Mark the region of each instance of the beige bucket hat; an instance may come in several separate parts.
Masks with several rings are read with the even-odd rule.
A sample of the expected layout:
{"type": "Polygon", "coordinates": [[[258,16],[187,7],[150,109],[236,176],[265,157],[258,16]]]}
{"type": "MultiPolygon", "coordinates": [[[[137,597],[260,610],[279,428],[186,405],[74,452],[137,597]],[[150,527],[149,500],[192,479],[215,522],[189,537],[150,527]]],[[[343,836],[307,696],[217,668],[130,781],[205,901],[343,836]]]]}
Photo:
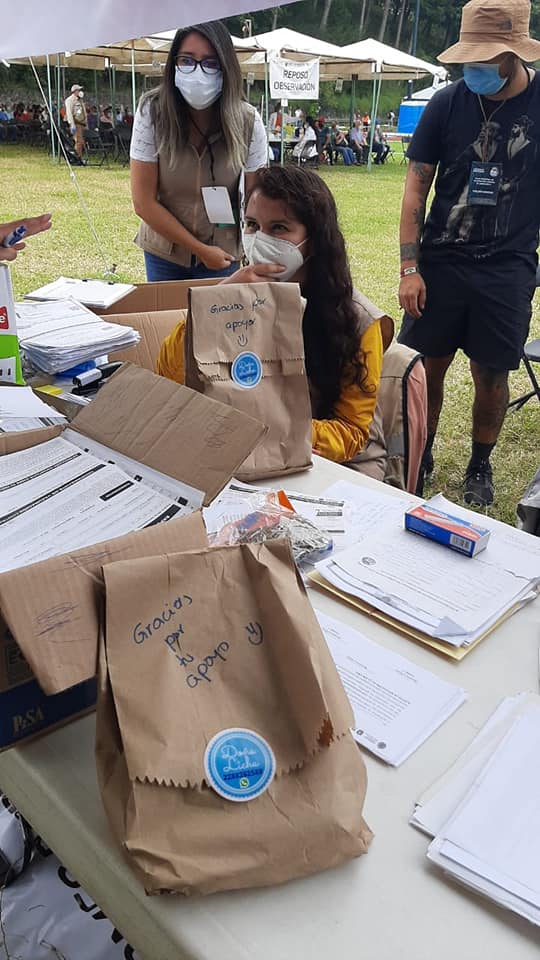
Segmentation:
{"type": "Polygon", "coordinates": [[[443,63],[465,63],[484,62],[505,53],[511,52],[527,63],[540,59],[540,42],[530,38],[529,31],[531,4],[528,0],[471,0],[463,8],[459,41],[438,56],[438,60],[443,63]]]}

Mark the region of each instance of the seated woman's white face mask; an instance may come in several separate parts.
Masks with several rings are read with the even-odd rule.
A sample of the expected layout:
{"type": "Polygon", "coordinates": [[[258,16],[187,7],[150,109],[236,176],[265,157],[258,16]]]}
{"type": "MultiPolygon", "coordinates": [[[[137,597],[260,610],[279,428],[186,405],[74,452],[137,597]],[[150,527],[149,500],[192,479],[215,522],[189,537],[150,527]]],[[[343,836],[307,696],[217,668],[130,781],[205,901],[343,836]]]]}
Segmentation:
{"type": "Polygon", "coordinates": [[[283,202],[266,197],[257,190],[250,198],[246,218],[246,225],[243,235],[243,245],[246,256],[251,264],[273,263],[282,265],[285,269],[280,273],[272,276],[273,280],[287,282],[304,266],[305,258],[301,249],[308,239],[305,228],[288,209],[283,202]]]}
{"type": "Polygon", "coordinates": [[[251,264],[278,263],[284,266],[284,271],[272,277],[271,279],[286,282],[298,272],[305,262],[300,247],[306,242],[307,238],[297,245],[285,240],[268,235],[259,230],[254,233],[243,233],[243,245],[246,256],[251,264]]]}

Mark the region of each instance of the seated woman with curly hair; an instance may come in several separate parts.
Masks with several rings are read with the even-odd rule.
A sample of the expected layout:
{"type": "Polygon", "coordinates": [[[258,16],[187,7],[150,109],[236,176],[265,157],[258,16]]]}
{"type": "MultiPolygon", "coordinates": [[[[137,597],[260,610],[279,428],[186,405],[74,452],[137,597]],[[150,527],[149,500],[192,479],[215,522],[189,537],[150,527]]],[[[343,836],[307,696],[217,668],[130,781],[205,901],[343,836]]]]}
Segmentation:
{"type": "MultiPolygon", "coordinates": [[[[325,458],[351,466],[377,479],[384,479],[386,454],[380,416],[376,412],[384,349],[392,338],[394,323],[353,287],[343,236],[339,228],[336,205],[330,190],[317,174],[305,168],[277,166],[258,170],[246,207],[244,247],[249,264],[222,282],[297,281],[307,302],[303,320],[303,332],[306,368],[312,404],[312,443],[314,452],[325,458]]],[[[184,378],[183,342],[185,326],[181,322],[162,344],[157,369],[158,373],[181,383],[184,378]]]]}

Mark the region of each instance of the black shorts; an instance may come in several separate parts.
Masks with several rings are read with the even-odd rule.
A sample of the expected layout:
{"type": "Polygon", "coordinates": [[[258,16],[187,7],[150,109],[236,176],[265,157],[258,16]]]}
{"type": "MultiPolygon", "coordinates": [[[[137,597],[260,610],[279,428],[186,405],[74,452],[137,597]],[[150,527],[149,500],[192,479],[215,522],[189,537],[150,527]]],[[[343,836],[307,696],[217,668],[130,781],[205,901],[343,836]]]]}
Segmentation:
{"type": "Polygon", "coordinates": [[[441,357],[451,355],[461,348],[468,357],[480,365],[500,371],[517,369],[520,364],[523,348],[528,336],[532,309],[531,304],[536,284],[536,258],[501,255],[482,260],[473,260],[468,258],[422,262],[420,268],[427,290],[426,308],[418,320],[405,313],[398,340],[417,350],[427,357],[441,357]]]}

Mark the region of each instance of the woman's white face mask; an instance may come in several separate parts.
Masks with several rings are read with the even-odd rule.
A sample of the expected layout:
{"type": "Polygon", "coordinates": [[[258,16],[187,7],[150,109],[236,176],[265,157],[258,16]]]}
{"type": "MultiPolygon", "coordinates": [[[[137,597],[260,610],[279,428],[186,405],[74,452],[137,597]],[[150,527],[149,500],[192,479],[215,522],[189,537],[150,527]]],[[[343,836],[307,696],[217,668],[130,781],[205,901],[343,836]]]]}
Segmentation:
{"type": "Polygon", "coordinates": [[[195,110],[204,110],[213,104],[220,97],[223,87],[223,72],[211,75],[204,73],[199,63],[191,73],[182,73],[178,67],[175,68],[175,85],[190,107],[195,110]]]}
{"type": "Polygon", "coordinates": [[[273,263],[280,264],[285,268],[283,272],[275,275],[272,279],[285,282],[291,279],[301,268],[305,261],[300,247],[307,241],[307,237],[297,245],[283,239],[270,236],[259,230],[254,233],[244,233],[243,244],[246,256],[251,264],[273,263]]]}

